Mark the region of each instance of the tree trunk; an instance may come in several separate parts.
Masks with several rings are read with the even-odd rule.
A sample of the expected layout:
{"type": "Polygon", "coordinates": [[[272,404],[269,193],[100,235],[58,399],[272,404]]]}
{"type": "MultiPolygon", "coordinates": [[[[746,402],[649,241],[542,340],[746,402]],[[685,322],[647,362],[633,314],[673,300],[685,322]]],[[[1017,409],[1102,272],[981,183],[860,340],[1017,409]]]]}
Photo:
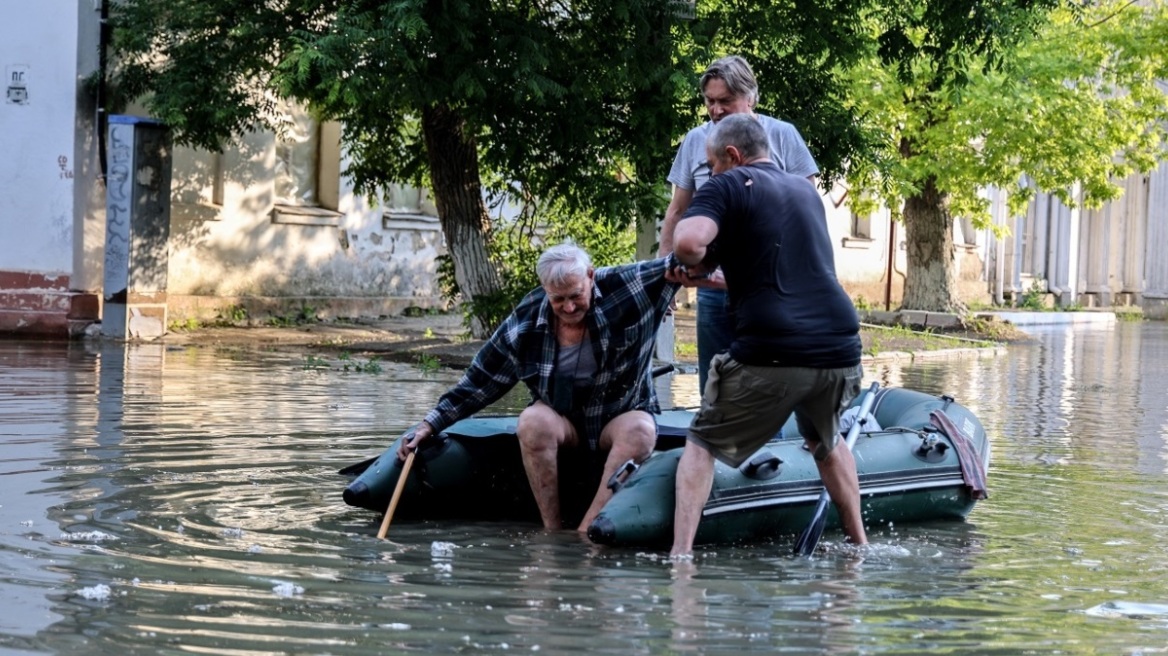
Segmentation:
{"type": "MultiPolygon", "coordinates": [[[[490,220],[483,200],[475,138],[466,131],[465,121],[459,114],[444,104],[425,108],[422,114],[422,127],[429,165],[433,191],[440,222],[454,267],[455,279],[464,302],[471,303],[476,299],[496,294],[501,290],[498,273],[488,256],[487,241],[490,230],[490,220]]],[[[474,338],[486,338],[493,328],[480,315],[472,314],[470,328],[474,338]]]]}
{"type": "Polygon", "coordinates": [[[955,248],[953,240],[953,221],[949,212],[947,198],[936,189],[935,178],[931,176],[922,183],[919,193],[905,199],[904,215],[907,249],[907,266],[902,309],[962,313],[964,308],[957,295],[955,270],[955,248]]]}

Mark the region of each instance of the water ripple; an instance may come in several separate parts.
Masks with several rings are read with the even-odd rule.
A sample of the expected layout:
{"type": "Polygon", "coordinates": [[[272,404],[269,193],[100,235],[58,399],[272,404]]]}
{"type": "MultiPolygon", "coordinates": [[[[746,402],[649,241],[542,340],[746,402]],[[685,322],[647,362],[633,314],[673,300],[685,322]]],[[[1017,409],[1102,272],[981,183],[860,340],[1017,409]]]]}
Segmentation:
{"type": "MultiPolygon", "coordinates": [[[[1163,581],[1168,565],[1168,409],[1165,401],[1168,330],[1136,324],[1103,334],[1048,334],[1036,345],[1011,349],[1009,357],[875,366],[868,377],[955,397],[979,414],[991,437],[990,500],[978,504],[968,521],[888,526],[873,531],[874,546],[856,550],[829,532],[814,559],[793,558],[789,540],[702,549],[693,563],[671,563],[660,550],[599,548],[573,533],[483,522],[396,522],[389,540],[375,539],[379,517],[341,503],[338,468],[378,453],[425,412],[458,372],[425,375],[409,365],[384,363],[380,375],[305,368],[304,358],[278,354],[0,343],[0,650],[53,653],[473,653],[520,650],[553,653],[853,653],[884,654],[1085,653],[1135,653],[1168,643],[1163,581]]],[[[693,375],[658,380],[666,405],[693,405],[693,375]]],[[[525,403],[520,392],[499,407],[513,412],[525,403]]]]}

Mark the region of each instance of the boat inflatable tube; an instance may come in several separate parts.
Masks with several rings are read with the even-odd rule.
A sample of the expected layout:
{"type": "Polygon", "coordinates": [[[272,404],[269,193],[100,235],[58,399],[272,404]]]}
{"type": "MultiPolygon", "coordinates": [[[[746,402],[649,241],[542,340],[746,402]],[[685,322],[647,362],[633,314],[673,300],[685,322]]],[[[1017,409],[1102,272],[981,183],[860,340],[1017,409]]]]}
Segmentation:
{"type": "MultiPolygon", "coordinates": [[[[965,519],[977,500],[964,479],[954,439],[965,439],[983,472],[989,465],[989,444],[983,427],[974,414],[948,397],[936,397],[906,389],[880,389],[872,413],[881,429],[861,432],[853,450],[860,481],[863,518],[869,529],[889,523],[965,519]],[[948,436],[932,421],[931,412],[944,412],[964,436],[948,436]]],[[[737,469],[717,462],[712,492],[704,508],[696,537],[697,543],[730,543],[799,533],[810,521],[822,487],[814,459],[797,437],[771,441],[737,469]]],[[[676,470],[681,450],[655,453],[625,480],[588,529],[588,538],[598,544],[620,546],[668,545],[672,539],[676,470]]],[[[838,516],[832,506],[827,526],[839,528],[838,516]]]]}
{"type": "MultiPolygon", "coordinates": [[[[976,502],[964,480],[953,438],[932,423],[930,414],[941,410],[964,436],[984,471],[990,458],[985,430],[972,412],[951,399],[900,388],[880,389],[872,413],[882,430],[861,433],[854,450],[860,478],[864,520],[870,528],[889,523],[965,518],[976,502]]],[[[497,520],[539,524],[540,519],[523,467],[516,434],[517,416],[466,418],[429,440],[417,455],[394,517],[417,520],[497,520]]],[[[784,426],[782,436],[771,441],[736,469],[717,463],[712,493],[703,511],[696,541],[703,543],[727,543],[799,533],[810,520],[822,487],[812,456],[804,448],[793,419],[784,426]]],[[[658,433],[657,451],[640,465],[628,464],[609,483],[616,493],[588,528],[588,537],[598,544],[622,546],[668,545],[672,538],[676,467],[693,412],[672,409],[657,415],[658,433]]],[[[377,458],[341,470],[352,479],[342,493],[346,504],[383,514],[403,468],[396,455],[400,437],[377,458]]],[[[573,452],[560,459],[561,511],[568,527],[579,522],[599,486],[603,459],[573,452]]],[[[828,516],[828,526],[839,526],[833,507],[828,516]]]]}

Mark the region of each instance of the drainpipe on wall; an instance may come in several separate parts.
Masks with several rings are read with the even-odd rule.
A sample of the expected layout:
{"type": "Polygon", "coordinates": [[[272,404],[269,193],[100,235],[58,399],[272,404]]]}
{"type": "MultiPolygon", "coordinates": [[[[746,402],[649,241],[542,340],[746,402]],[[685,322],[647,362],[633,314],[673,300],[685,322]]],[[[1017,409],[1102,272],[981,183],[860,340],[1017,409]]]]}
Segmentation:
{"type": "Polygon", "coordinates": [[[101,176],[101,183],[105,181],[107,174],[107,156],[106,152],[107,142],[108,114],[106,106],[107,100],[107,82],[108,50],[110,39],[109,12],[107,0],[93,0],[100,12],[99,27],[98,79],[96,90],[95,106],[96,115],[95,119],[97,135],[101,176]]]}
{"type": "MultiPolygon", "coordinates": [[[[994,306],[1004,306],[1004,296],[1005,254],[1005,238],[1000,236],[994,240],[994,251],[995,255],[994,266],[993,297],[994,306]]],[[[994,225],[1004,225],[1002,191],[995,187],[992,192],[993,196],[991,208],[994,225]]]]}
{"type": "Polygon", "coordinates": [[[1072,197],[1076,200],[1075,207],[1070,210],[1068,240],[1066,246],[1067,268],[1067,276],[1066,287],[1071,304],[1078,303],[1079,261],[1080,257],[1079,238],[1082,210],[1081,187],[1077,181],[1072,188],[1072,197]]]}
{"type": "Polygon", "coordinates": [[[889,225],[888,251],[885,290],[885,311],[890,312],[892,288],[892,278],[894,271],[894,265],[896,254],[895,230],[896,222],[894,218],[890,217],[889,225]]]}

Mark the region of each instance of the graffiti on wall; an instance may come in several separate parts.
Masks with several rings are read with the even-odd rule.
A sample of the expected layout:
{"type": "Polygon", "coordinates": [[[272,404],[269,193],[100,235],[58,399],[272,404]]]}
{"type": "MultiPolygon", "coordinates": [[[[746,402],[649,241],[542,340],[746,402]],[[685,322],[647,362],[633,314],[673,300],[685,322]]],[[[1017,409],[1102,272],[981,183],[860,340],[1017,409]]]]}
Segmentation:
{"type": "Polygon", "coordinates": [[[124,295],[128,287],[131,226],[130,222],[132,147],[134,135],[133,125],[116,125],[110,127],[109,136],[107,188],[107,203],[104,288],[106,300],[124,295]]]}

